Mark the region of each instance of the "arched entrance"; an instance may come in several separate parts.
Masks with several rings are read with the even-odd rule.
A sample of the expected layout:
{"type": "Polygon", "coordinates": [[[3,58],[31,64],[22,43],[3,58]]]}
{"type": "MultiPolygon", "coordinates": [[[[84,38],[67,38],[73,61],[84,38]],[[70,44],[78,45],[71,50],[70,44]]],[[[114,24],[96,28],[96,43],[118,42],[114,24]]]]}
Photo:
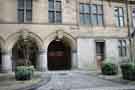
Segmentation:
{"type": "Polygon", "coordinates": [[[27,36],[29,37],[24,38],[20,36],[16,43],[14,45],[12,49],[12,56],[13,64],[12,62],[13,67],[13,71],[14,70],[16,66],[25,65],[32,65],[36,68],[37,59],[38,57],[38,53],[39,49],[37,44],[34,38],[27,36]]]}
{"type": "Polygon", "coordinates": [[[47,56],[48,60],[48,70],[67,70],[71,69],[71,51],[70,47],[66,42],[65,44],[64,40],[53,40],[50,44],[49,43],[47,56]]]}

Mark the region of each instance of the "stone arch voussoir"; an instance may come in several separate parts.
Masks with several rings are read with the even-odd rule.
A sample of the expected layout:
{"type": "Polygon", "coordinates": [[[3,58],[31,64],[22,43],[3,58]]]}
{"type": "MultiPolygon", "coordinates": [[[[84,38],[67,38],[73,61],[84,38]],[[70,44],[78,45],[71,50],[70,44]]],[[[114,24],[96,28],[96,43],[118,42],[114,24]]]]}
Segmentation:
{"type": "MultiPolygon", "coordinates": [[[[65,42],[69,44],[72,50],[76,50],[77,49],[77,45],[76,40],[72,35],[66,32],[63,32],[63,37],[65,42]]],[[[49,45],[52,41],[56,39],[57,35],[57,32],[54,32],[50,34],[45,38],[44,44],[46,49],[47,49],[49,45]]]]}
{"type": "Polygon", "coordinates": [[[14,45],[17,41],[19,37],[22,33],[23,32],[27,33],[31,38],[35,39],[35,40],[37,44],[39,49],[43,49],[44,47],[43,41],[39,36],[34,33],[27,30],[21,30],[21,31],[14,33],[9,36],[8,37],[6,41],[5,48],[6,46],[7,51],[12,51],[12,49],[14,45]]]}

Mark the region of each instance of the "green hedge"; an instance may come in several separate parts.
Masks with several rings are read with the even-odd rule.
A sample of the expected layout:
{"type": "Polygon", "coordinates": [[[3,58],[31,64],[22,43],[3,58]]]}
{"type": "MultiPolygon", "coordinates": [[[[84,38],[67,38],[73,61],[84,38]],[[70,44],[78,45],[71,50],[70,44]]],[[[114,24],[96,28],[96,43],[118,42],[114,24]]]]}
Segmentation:
{"type": "Polygon", "coordinates": [[[123,79],[128,80],[135,80],[135,64],[127,63],[128,64],[123,64],[122,63],[121,68],[123,79]]]}
{"type": "Polygon", "coordinates": [[[15,76],[16,80],[30,80],[32,77],[34,73],[34,67],[32,66],[17,66],[15,72],[15,76]]]}
{"type": "Polygon", "coordinates": [[[111,63],[107,62],[109,63],[102,63],[101,68],[102,74],[105,75],[116,75],[118,72],[118,68],[116,64],[111,63]]]}

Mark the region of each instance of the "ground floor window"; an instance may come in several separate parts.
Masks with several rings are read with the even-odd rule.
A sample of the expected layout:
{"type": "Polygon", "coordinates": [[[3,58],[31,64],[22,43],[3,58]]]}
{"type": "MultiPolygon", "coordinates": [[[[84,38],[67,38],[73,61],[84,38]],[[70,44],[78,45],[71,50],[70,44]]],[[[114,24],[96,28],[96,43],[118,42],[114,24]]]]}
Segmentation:
{"type": "Polygon", "coordinates": [[[123,57],[126,56],[127,56],[127,45],[126,40],[119,40],[119,47],[118,45],[119,52],[119,56],[123,57]]]}

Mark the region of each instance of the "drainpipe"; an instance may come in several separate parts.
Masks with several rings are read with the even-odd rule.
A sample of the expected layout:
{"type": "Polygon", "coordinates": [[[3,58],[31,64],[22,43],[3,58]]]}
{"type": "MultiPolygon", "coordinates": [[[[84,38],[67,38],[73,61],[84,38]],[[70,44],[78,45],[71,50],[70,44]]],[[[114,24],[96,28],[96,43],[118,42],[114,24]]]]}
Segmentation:
{"type": "Polygon", "coordinates": [[[129,20],[129,11],[128,13],[129,9],[128,4],[128,0],[125,0],[126,11],[127,21],[128,34],[129,46],[129,52],[130,56],[129,54],[131,63],[133,62],[133,58],[132,49],[132,42],[131,37],[132,39],[131,34],[129,20]]]}

